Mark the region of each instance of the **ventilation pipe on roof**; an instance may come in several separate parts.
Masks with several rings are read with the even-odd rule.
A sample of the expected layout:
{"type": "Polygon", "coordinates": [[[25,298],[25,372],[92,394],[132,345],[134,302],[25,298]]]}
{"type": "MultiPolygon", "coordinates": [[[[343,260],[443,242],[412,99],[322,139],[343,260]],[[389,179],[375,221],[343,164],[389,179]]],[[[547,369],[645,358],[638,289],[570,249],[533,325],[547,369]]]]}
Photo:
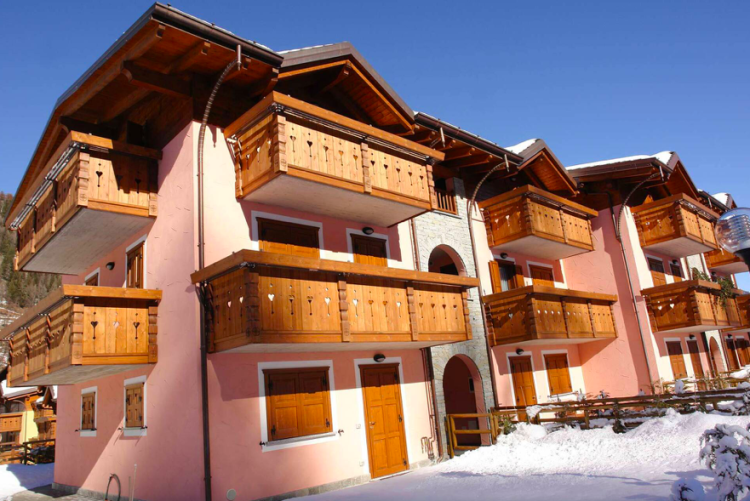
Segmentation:
{"type": "MultiPolygon", "coordinates": [[[[197,169],[198,195],[197,206],[198,226],[198,269],[202,270],[205,266],[204,200],[203,155],[206,128],[213,102],[220,87],[225,78],[233,69],[240,70],[241,66],[241,46],[237,44],[236,53],[236,59],[227,65],[216,81],[207,101],[199,131],[197,169]]],[[[202,398],[202,418],[204,457],[204,485],[206,501],[211,501],[212,497],[211,486],[210,437],[208,406],[207,355],[207,334],[205,326],[205,298],[201,292],[200,325],[201,382],[202,398]]]]}

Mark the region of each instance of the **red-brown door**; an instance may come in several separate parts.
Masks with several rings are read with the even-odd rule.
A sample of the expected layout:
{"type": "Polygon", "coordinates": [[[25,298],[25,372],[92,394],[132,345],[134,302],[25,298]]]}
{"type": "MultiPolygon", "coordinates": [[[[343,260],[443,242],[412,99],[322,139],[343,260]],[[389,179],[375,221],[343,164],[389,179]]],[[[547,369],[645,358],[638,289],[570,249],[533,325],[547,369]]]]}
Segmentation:
{"type": "Polygon", "coordinates": [[[379,366],[366,366],[361,368],[361,373],[364,401],[368,449],[371,477],[375,478],[393,474],[406,470],[408,466],[408,460],[398,370],[397,364],[379,366]]]}
{"type": "Polygon", "coordinates": [[[550,287],[555,287],[554,279],[552,269],[545,267],[530,265],[530,272],[532,279],[534,285],[538,285],[550,287]]]}
{"type": "Polygon", "coordinates": [[[535,387],[533,377],[533,370],[530,356],[515,356],[510,358],[511,368],[515,399],[515,405],[520,406],[528,406],[537,404],[535,387]]]}

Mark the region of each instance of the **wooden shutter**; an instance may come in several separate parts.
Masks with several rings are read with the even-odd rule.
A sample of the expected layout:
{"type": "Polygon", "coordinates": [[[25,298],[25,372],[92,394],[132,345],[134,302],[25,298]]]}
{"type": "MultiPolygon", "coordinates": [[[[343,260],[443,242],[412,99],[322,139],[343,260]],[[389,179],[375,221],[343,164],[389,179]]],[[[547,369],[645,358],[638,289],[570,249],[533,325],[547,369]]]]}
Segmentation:
{"type": "Polygon", "coordinates": [[[494,293],[502,292],[502,282],[500,272],[500,266],[498,262],[494,260],[489,262],[489,267],[492,290],[493,294],[494,293]]]}
{"type": "Polygon", "coordinates": [[[572,386],[569,371],[567,356],[566,354],[552,354],[550,355],[545,355],[545,363],[547,371],[550,388],[550,394],[553,395],[568,393],[572,392],[572,386]]]}
{"type": "Polygon", "coordinates": [[[266,390],[268,437],[271,441],[326,433],[332,431],[332,422],[327,368],[316,368],[314,369],[272,370],[264,371],[266,390]]]}
{"type": "Polygon", "coordinates": [[[386,240],[380,238],[376,238],[353,234],[351,236],[354,259],[355,263],[368,264],[383,266],[387,266],[387,257],[386,240]]]}
{"type": "Polygon", "coordinates": [[[674,283],[675,282],[681,282],[683,279],[682,270],[681,265],[677,264],[670,263],[670,268],[674,283]]]}
{"type": "Polygon", "coordinates": [[[525,286],[525,283],[523,273],[523,268],[520,266],[515,266],[514,284],[514,288],[520,288],[525,286]]]}
{"type": "Polygon", "coordinates": [[[697,341],[692,340],[688,340],[687,344],[695,377],[699,378],[703,378],[705,375],[702,365],[698,343],[697,341]]]}
{"type": "Polygon", "coordinates": [[[144,246],[141,244],[127,252],[127,288],[143,288],[143,278],[144,274],[143,263],[144,246]]]}
{"type": "Polygon", "coordinates": [[[320,258],[320,253],[318,235],[318,228],[304,225],[266,219],[258,218],[259,243],[261,251],[305,257],[320,258]]]}
{"type": "Polygon", "coordinates": [[[539,285],[549,287],[555,287],[553,272],[551,268],[530,265],[530,271],[532,279],[534,285],[539,285]]]}
{"type": "Polygon", "coordinates": [[[734,371],[738,370],[739,366],[736,347],[734,339],[725,338],[727,353],[726,353],[728,361],[729,370],[734,371]]]}
{"type": "Polygon", "coordinates": [[[95,393],[82,394],[81,402],[82,400],[82,413],[81,430],[95,430],[95,393]]]}
{"type": "Polygon", "coordinates": [[[139,383],[137,384],[129,385],[125,387],[126,395],[126,419],[125,428],[143,428],[144,424],[143,416],[144,414],[144,383],[139,383]]]}
{"type": "Polygon", "coordinates": [[[743,338],[736,338],[735,344],[740,366],[744,366],[749,364],[750,360],[748,360],[748,349],[749,345],[747,340],[743,338]]]}
{"type": "Polygon", "coordinates": [[[652,258],[647,258],[649,269],[650,269],[654,285],[655,286],[659,286],[667,284],[665,275],[663,262],[660,260],[652,258]]]}
{"type": "Polygon", "coordinates": [[[687,377],[687,373],[682,349],[680,341],[671,341],[666,343],[674,378],[675,380],[687,377]]]}

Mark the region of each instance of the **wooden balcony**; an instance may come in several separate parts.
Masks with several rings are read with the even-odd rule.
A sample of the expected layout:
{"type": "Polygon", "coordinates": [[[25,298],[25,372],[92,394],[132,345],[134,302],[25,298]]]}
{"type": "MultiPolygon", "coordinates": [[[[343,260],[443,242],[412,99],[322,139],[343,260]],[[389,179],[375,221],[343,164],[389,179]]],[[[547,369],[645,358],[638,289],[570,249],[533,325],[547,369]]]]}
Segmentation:
{"type": "Polygon", "coordinates": [[[748,271],[748,267],[740,257],[728,252],[723,249],[719,249],[706,253],[704,256],[708,265],[709,269],[723,273],[732,274],[740,273],[748,271]]]}
{"type": "Polygon", "coordinates": [[[641,247],[667,255],[674,258],[679,258],[719,249],[714,234],[714,224],[719,215],[683,193],[652,202],[632,208],[639,237],[641,247]]]}
{"type": "Polygon", "coordinates": [[[478,205],[483,209],[488,241],[491,248],[504,252],[517,253],[553,260],[561,259],[594,250],[591,230],[590,219],[599,213],[593,210],[540,189],[527,185],[484,201],[478,205]]]}
{"type": "Polygon", "coordinates": [[[488,335],[491,346],[512,344],[577,343],[616,338],[617,336],[612,306],[617,300],[617,296],[533,285],[489,295],[483,298],[488,328],[488,335]]]}
{"type": "Polygon", "coordinates": [[[51,418],[55,417],[55,411],[51,408],[34,408],[34,421],[38,423],[46,421],[51,418]]]}
{"type": "Polygon", "coordinates": [[[157,362],[157,305],[161,298],[161,291],[72,285],[64,285],[0,332],[0,338],[5,339],[10,336],[10,364],[8,380],[10,386],[27,386],[72,384],[121,372],[157,362]]]}
{"type": "Polygon", "coordinates": [[[287,96],[273,92],[224,130],[234,155],[236,176],[236,196],[241,199],[383,226],[390,226],[435,208],[434,186],[431,162],[445,158],[443,153],[287,96]]]}
{"type": "Polygon", "coordinates": [[[389,268],[377,266],[243,250],[192,275],[193,283],[201,284],[208,306],[207,320],[211,352],[265,352],[284,351],[295,352],[405,348],[418,348],[463,341],[471,339],[467,302],[467,288],[479,286],[478,280],[473,278],[389,268]]]}
{"type": "Polygon", "coordinates": [[[157,215],[157,161],[161,152],[72,131],[52,158],[49,173],[37,179],[38,198],[32,197],[33,207],[19,222],[15,267],[20,270],[66,274],[80,274],[97,258],[105,254],[151,222],[157,215]]]}
{"type": "Polygon", "coordinates": [[[656,333],[660,332],[671,333],[693,333],[738,327],[741,323],[740,312],[735,298],[727,298],[726,303],[722,305],[720,298],[720,286],[716,283],[700,280],[689,280],[645,289],[640,292],[645,297],[652,329],[656,333]]]}
{"type": "Polygon", "coordinates": [[[741,332],[743,333],[750,332],[750,294],[741,294],[736,297],[736,301],[739,314],[739,321],[737,326],[733,326],[725,330],[731,332],[741,332]]]}
{"type": "Polygon", "coordinates": [[[7,432],[20,432],[22,429],[23,417],[23,413],[19,412],[17,413],[8,413],[0,414],[0,433],[7,432]]]}

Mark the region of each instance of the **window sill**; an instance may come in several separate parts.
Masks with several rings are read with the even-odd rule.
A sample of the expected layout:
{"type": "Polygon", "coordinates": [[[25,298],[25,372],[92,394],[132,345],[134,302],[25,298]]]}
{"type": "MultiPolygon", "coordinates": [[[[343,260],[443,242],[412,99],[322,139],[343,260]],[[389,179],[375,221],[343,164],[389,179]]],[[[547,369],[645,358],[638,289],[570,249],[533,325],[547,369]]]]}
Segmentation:
{"type": "Polygon", "coordinates": [[[96,437],[96,430],[82,430],[79,432],[79,436],[82,437],[96,437]]]}
{"type": "Polygon", "coordinates": [[[309,445],[336,439],[339,435],[335,432],[328,432],[328,433],[299,437],[270,441],[262,446],[263,452],[283,449],[305,445],[309,445]]]}
{"type": "Polygon", "coordinates": [[[146,427],[142,428],[138,427],[140,428],[125,428],[121,431],[123,431],[123,436],[128,437],[139,437],[146,436],[147,432],[147,431],[146,427]]]}
{"type": "Polygon", "coordinates": [[[578,392],[565,392],[567,393],[554,394],[549,397],[551,402],[569,402],[576,401],[578,397],[578,392]]]}

